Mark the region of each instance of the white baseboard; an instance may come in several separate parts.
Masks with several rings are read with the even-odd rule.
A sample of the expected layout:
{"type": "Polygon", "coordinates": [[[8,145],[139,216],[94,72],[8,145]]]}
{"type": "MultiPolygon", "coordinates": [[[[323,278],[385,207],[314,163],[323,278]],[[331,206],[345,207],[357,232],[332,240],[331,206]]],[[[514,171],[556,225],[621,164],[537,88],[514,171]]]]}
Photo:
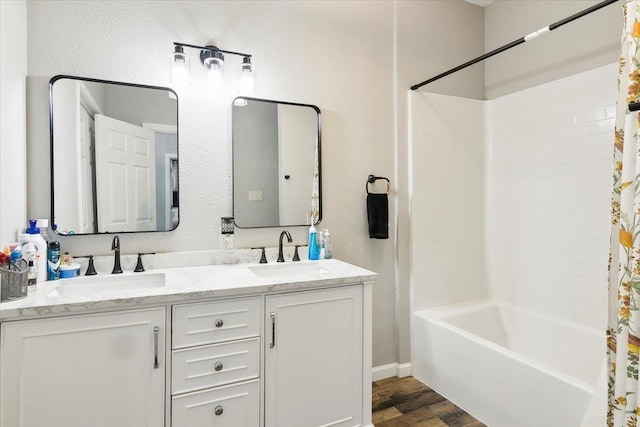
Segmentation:
{"type": "Polygon", "coordinates": [[[392,377],[400,377],[398,378],[406,377],[411,375],[411,363],[398,364],[394,362],[389,364],[373,367],[372,372],[372,381],[376,381],[392,377]]]}
{"type": "Polygon", "coordinates": [[[402,364],[398,364],[398,367],[397,372],[398,370],[397,376],[400,378],[411,376],[412,372],[412,368],[411,363],[404,363],[402,364]]]}

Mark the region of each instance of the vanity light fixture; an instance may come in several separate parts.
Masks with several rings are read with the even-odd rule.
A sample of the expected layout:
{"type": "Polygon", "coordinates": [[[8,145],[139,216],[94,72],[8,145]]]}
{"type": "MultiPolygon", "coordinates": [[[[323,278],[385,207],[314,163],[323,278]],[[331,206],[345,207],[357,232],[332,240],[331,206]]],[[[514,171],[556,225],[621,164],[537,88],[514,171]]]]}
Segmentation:
{"type": "Polygon", "coordinates": [[[189,85],[190,69],[190,57],[184,53],[183,47],[179,45],[175,45],[174,52],[170,54],[171,66],[171,87],[178,89],[183,89],[189,85]]]}
{"type": "Polygon", "coordinates": [[[187,86],[189,82],[190,66],[189,56],[184,52],[184,48],[200,49],[199,59],[202,65],[207,71],[207,86],[214,88],[218,88],[223,86],[223,74],[225,54],[240,56],[243,58],[240,66],[239,93],[242,95],[255,95],[256,87],[255,77],[256,73],[254,65],[251,62],[251,54],[229,51],[221,49],[214,45],[200,46],[192,45],[178,42],[174,42],[174,52],[170,55],[171,63],[171,86],[178,89],[187,86]]]}
{"type": "Polygon", "coordinates": [[[251,61],[251,57],[245,56],[240,67],[240,86],[239,91],[241,95],[256,95],[256,76],[255,69],[251,61]]]}

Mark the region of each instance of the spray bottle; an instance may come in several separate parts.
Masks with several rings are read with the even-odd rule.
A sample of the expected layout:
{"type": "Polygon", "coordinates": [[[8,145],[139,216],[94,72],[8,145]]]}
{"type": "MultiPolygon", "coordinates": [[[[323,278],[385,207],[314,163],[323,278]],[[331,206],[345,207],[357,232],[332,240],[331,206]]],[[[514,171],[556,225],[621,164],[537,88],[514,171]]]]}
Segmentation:
{"type": "Polygon", "coordinates": [[[47,280],[58,280],[60,277],[60,267],[61,263],[60,248],[60,243],[56,241],[53,241],[48,244],[47,261],[47,280]]]}

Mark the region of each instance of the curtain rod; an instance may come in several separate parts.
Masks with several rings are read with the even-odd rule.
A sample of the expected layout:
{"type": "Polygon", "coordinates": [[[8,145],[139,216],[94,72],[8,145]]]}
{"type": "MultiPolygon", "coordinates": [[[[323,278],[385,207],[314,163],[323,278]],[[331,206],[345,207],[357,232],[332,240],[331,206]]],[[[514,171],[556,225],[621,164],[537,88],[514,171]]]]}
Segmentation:
{"type": "Polygon", "coordinates": [[[416,90],[423,86],[433,82],[477,63],[523,43],[533,40],[568,23],[616,2],[620,0],[606,0],[584,10],[531,33],[503,46],[449,70],[418,84],[411,86],[411,90],[416,90]]]}

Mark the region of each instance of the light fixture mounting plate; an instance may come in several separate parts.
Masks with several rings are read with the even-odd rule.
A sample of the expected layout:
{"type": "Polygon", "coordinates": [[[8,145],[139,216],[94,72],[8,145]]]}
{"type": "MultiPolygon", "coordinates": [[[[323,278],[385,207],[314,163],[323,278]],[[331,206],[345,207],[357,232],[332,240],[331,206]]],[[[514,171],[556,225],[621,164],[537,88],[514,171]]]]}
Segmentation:
{"type": "Polygon", "coordinates": [[[208,49],[202,49],[200,52],[200,60],[203,65],[206,65],[205,60],[209,58],[214,58],[214,57],[219,59],[224,62],[224,56],[215,45],[205,45],[207,46],[203,46],[208,49]]]}

